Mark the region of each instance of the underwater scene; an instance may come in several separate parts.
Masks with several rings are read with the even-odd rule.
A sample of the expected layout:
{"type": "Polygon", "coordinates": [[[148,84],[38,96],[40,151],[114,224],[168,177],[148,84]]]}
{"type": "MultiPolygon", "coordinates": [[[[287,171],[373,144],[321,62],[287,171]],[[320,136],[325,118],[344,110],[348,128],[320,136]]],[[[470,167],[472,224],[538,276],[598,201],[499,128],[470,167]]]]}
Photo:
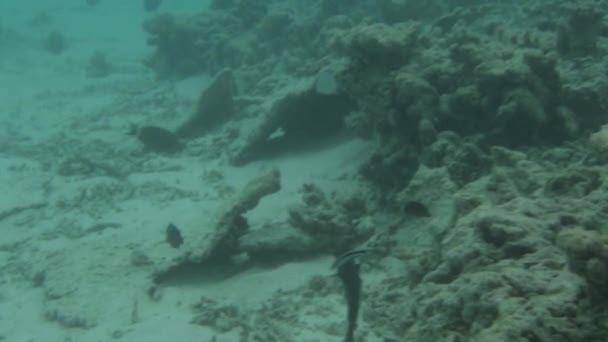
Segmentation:
{"type": "Polygon", "coordinates": [[[0,2],[0,341],[15,342],[543,342],[608,342],[608,0],[8,0],[0,2]]]}

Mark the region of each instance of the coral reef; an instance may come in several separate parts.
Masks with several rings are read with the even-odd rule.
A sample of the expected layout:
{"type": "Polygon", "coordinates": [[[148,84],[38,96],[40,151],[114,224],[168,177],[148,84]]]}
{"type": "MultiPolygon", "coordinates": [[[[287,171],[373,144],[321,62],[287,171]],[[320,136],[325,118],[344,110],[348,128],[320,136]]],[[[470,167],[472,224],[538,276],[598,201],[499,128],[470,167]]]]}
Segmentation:
{"type": "MultiPolygon", "coordinates": [[[[491,156],[494,167],[487,176],[480,177],[460,190],[453,185],[445,188],[439,198],[447,199],[445,194],[451,194],[455,200],[455,214],[445,230],[432,233],[437,239],[434,245],[421,245],[436,252],[423,276],[409,291],[398,287],[392,290],[410,310],[401,311],[401,323],[402,335],[405,340],[451,340],[455,339],[503,340],[521,336],[540,340],[567,339],[601,340],[605,325],[598,326],[592,321],[606,314],[593,307],[597,295],[605,285],[605,276],[603,237],[592,231],[598,229],[606,215],[598,201],[602,194],[604,178],[588,183],[584,174],[596,172],[595,168],[580,168],[567,171],[546,169],[528,156],[504,150],[497,150],[491,156]],[[572,180],[563,186],[566,191],[545,193],[556,181],[565,177],[572,180]],[[578,185],[589,184],[582,192],[568,191],[578,185]],[[584,279],[566,269],[568,263],[575,273],[583,275],[584,279]],[[586,225],[588,231],[575,226],[586,225]]],[[[431,177],[422,181],[423,189],[441,182],[431,177]]],[[[378,295],[369,305],[377,308],[387,304],[378,295]]],[[[395,239],[402,234],[410,238],[412,233],[407,231],[390,238],[395,239]]],[[[397,244],[392,254],[402,255],[397,244]]],[[[410,283],[416,278],[408,277],[400,281],[410,283]]],[[[407,251],[402,257],[412,258],[412,251],[407,251]]],[[[408,189],[403,198],[411,199],[408,189]]],[[[450,179],[444,171],[443,179],[450,179]]]]}
{"type": "Polygon", "coordinates": [[[558,52],[563,55],[577,57],[594,55],[598,52],[597,47],[597,43],[602,29],[604,13],[594,1],[575,1],[564,5],[565,19],[563,23],[559,27],[556,46],[558,52]]]}
{"type": "Polygon", "coordinates": [[[261,117],[251,133],[246,138],[244,142],[236,148],[231,160],[234,165],[242,165],[260,157],[272,155],[287,150],[292,150],[314,143],[318,143],[329,137],[337,136],[344,127],[344,117],[355,108],[353,101],[336,91],[332,91],[328,94],[318,93],[318,81],[311,83],[306,82],[297,87],[293,87],[275,101],[267,112],[261,117]]]}
{"type": "Polygon", "coordinates": [[[301,190],[303,203],[292,207],[289,211],[290,225],[303,232],[315,241],[314,249],[310,252],[322,252],[337,255],[354,246],[361,244],[371,236],[373,230],[371,226],[370,218],[367,213],[366,196],[361,192],[343,193],[332,198],[328,198],[319,188],[312,184],[305,184],[301,190]]]}
{"type": "Polygon", "coordinates": [[[377,23],[379,24],[362,25],[356,26],[349,30],[337,35],[335,44],[337,48],[345,51],[356,65],[360,67],[372,67],[376,66],[380,68],[392,68],[397,66],[406,65],[411,57],[418,39],[419,27],[414,23],[402,23],[391,25],[377,23]]]}

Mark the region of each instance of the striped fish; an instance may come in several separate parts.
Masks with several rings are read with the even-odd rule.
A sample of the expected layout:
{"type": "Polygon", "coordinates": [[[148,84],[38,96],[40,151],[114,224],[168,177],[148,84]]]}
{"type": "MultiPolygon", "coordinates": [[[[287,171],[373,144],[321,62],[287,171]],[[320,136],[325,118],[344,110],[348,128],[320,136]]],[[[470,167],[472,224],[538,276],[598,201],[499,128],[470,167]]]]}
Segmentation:
{"type": "Polygon", "coordinates": [[[360,296],[362,284],[360,276],[360,265],[358,259],[367,253],[368,249],[357,249],[347,252],[342,255],[334,262],[333,267],[337,269],[337,275],[342,282],[344,289],[344,293],[347,304],[347,329],[344,342],[354,342],[354,335],[357,324],[360,302],[360,296]]]}
{"type": "Polygon", "coordinates": [[[360,249],[355,249],[347,252],[339,256],[336,260],[332,265],[332,268],[338,269],[344,265],[346,263],[351,260],[358,261],[358,259],[368,253],[370,251],[367,249],[362,248],[360,249]]]}

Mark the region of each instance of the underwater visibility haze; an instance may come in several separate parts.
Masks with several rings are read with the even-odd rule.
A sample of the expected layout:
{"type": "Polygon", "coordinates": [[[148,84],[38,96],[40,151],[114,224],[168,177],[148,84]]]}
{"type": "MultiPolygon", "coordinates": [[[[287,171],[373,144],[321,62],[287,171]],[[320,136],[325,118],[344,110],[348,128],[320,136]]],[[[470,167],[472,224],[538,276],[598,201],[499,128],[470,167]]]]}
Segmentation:
{"type": "Polygon", "coordinates": [[[525,342],[608,341],[608,0],[128,0],[9,0],[0,2],[0,341],[346,342],[525,342]]]}

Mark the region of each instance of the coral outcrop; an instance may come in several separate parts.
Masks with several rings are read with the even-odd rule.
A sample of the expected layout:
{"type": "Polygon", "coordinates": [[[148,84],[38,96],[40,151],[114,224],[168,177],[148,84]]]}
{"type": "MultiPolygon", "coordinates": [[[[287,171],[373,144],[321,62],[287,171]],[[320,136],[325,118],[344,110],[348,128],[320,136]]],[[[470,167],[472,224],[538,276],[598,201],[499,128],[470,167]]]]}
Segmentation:
{"type": "MultiPolygon", "coordinates": [[[[406,242],[394,245],[391,254],[428,262],[408,267],[409,276],[391,280],[388,284],[401,283],[401,287],[389,286],[375,294],[369,305],[375,313],[381,314],[379,308],[389,305],[384,299],[386,290],[410,309],[392,312],[402,314],[401,322],[389,329],[400,330],[404,340],[424,340],[447,341],[455,339],[503,340],[523,336],[539,340],[576,339],[600,341],[606,326],[593,323],[605,315],[600,303],[604,303],[605,271],[605,244],[602,223],[606,216],[601,199],[605,177],[593,180],[597,169],[585,167],[570,170],[548,169],[529,156],[505,150],[496,150],[491,155],[493,167],[489,174],[478,178],[462,189],[453,185],[436,189],[443,200],[454,198],[453,217],[444,230],[433,230],[436,240],[421,244],[419,240],[405,248],[406,242]],[[566,179],[571,180],[557,191],[554,184],[566,179]],[[578,187],[582,191],[568,191],[578,187]]],[[[410,229],[411,221],[394,231],[391,240],[408,241],[417,235],[411,229],[424,236],[420,229],[430,229],[429,218],[420,218],[420,222],[410,229]]],[[[445,183],[450,177],[444,172],[420,170],[426,177],[415,177],[410,184],[412,189],[445,183]]],[[[418,197],[405,189],[400,197],[409,200],[418,197]]],[[[375,324],[382,324],[373,314],[369,314],[375,324]]],[[[438,211],[430,207],[431,214],[438,211]]]]}
{"type": "Polygon", "coordinates": [[[292,227],[304,233],[315,241],[314,251],[340,255],[347,249],[361,244],[371,236],[373,229],[372,216],[368,214],[367,196],[362,192],[347,192],[328,198],[326,194],[313,184],[305,184],[301,190],[303,203],[293,206],[289,211],[289,220],[292,227]]]}
{"type": "Polygon", "coordinates": [[[214,78],[206,89],[200,95],[195,109],[188,119],[177,128],[176,133],[179,136],[185,138],[193,138],[210,131],[234,117],[236,110],[236,106],[234,99],[237,90],[234,76],[231,70],[226,69],[219,72],[214,78]]]}
{"type": "Polygon", "coordinates": [[[237,147],[231,159],[232,163],[236,165],[242,165],[260,157],[274,155],[288,150],[292,150],[321,142],[325,139],[337,136],[343,131],[345,117],[356,107],[352,100],[336,91],[330,91],[327,95],[319,91],[319,82],[306,82],[290,89],[273,103],[266,113],[262,114],[258,121],[243,143],[237,147]]]}
{"type": "Polygon", "coordinates": [[[277,169],[273,169],[251,180],[242,190],[226,203],[219,213],[212,227],[200,227],[201,232],[192,238],[194,242],[187,243],[189,250],[183,253],[181,257],[164,264],[159,263],[157,272],[154,279],[159,282],[169,279],[174,275],[183,272],[184,268],[188,269],[189,265],[214,263],[219,264],[230,264],[232,258],[242,252],[239,247],[239,239],[248,232],[249,226],[244,214],[256,207],[262,198],[280,190],[280,173],[277,169]]]}
{"type": "Polygon", "coordinates": [[[604,290],[608,284],[608,234],[601,232],[586,229],[582,227],[571,227],[560,231],[557,237],[557,241],[558,245],[566,250],[568,257],[569,266],[572,271],[585,279],[591,300],[597,303],[606,303],[608,296],[604,290]]]}
{"type": "Polygon", "coordinates": [[[599,37],[604,25],[603,20],[604,14],[594,1],[579,1],[567,2],[563,7],[564,20],[559,27],[557,36],[556,47],[559,53],[571,57],[578,57],[594,55],[598,52],[597,47],[599,37]]]}

